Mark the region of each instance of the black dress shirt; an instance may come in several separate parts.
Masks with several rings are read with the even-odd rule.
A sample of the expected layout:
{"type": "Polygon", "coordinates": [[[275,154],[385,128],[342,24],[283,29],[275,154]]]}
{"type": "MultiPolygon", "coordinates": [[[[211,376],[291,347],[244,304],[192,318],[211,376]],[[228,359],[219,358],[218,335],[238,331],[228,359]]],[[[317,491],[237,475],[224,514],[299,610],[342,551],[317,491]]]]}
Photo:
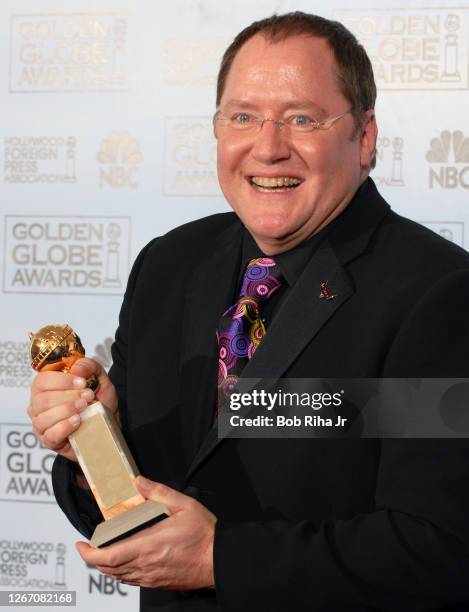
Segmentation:
{"type": "MultiPolygon", "coordinates": [[[[353,199],[340,214],[316,234],[290,250],[273,256],[285,280],[281,287],[265,302],[261,303],[261,313],[264,324],[267,329],[290,291],[293,287],[314,255],[322,241],[336,225],[341,223],[344,213],[350,214],[351,209],[355,207],[359,197],[366,189],[367,180],[359,188],[353,199]]],[[[227,308],[237,301],[242,284],[244,272],[250,260],[257,258],[268,257],[259,247],[249,232],[245,228],[244,232],[240,266],[237,287],[234,287],[233,299],[231,304],[227,304],[227,308]]]]}
{"type": "MultiPolygon", "coordinates": [[[[264,324],[267,329],[292,287],[293,287],[326,234],[326,227],[318,233],[289,251],[276,255],[272,257],[275,261],[283,276],[284,280],[280,288],[265,302],[261,303],[261,313],[264,324]]],[[[261,250],[249,232],[245,229],[243,239],[241,262],[238,283],[233,295],[233,305],[238,298],[245,270],[248,264],[252,259],[267,257],[261,250]]]]}

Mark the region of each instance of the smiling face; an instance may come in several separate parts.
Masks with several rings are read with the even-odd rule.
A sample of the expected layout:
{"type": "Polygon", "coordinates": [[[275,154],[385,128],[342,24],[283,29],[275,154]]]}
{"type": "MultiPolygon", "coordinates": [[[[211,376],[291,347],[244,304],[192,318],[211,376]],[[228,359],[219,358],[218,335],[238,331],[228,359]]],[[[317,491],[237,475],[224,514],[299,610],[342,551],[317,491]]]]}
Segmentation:
{"type": "MultiPolygon", "coordinates": [[[[327,129],[318,129],[310,133],[293,134],[285,127],[281,129],[272,121],[266,121],[260,131],[248,132],[226,130],[226,122],[216,122],[218,150],[218,177],[225,197],[265,254],[272,255],[289,250],[319,231],[345,208],[368,173],[376,141],[376,125],[373,111],[366,111],[367,120],[359,135],[352,139],[355,132],[354,118],[349,112],[327,129]]],[[[269,119],[284,120],[300,115],[295,121],[301,123],[306,116],[322,121],[340,115],[352,106],[341,92],[336,77],[337,69],[332,50],[324,39],[296,35],[276,43],[269,42],[260,34],[256,34],[241,47],[232,64],[220,102],[220,113],[226,117],[238,116],[244,121],[250,115],[269,119]]]]}

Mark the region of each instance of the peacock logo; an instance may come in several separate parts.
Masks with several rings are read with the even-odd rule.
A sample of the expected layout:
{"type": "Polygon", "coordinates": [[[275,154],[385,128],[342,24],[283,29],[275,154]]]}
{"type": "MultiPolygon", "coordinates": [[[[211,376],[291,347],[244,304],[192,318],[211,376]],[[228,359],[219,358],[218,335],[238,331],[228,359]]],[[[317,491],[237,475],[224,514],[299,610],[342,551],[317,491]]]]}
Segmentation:
{"type": "Polygon", "coordinates": [[[110,136],[102,140],[100,148],[96,156],[97,161],[100,163],[100,187],[107,185],[116,188],[125,187],[138,188],[135,175],[139,170],[139,166],[143,161],[143,157],[138,140],[130,136],[127,132],[121,133],[113,132],[110,136]]]}
{"type": "Polygon", "coordinates": [[[445,130],[440,133],[439,137],[432,138],[430,142],[430,147],[426,154],[426,160],[430,163],[429,172],[429,186],[431,189],[437,186],[447,189],[452,189],[461,187],[465,189],[469,189],[469,138],[465,137],[463,132],[460,130],[451,131],[445,130]]]}

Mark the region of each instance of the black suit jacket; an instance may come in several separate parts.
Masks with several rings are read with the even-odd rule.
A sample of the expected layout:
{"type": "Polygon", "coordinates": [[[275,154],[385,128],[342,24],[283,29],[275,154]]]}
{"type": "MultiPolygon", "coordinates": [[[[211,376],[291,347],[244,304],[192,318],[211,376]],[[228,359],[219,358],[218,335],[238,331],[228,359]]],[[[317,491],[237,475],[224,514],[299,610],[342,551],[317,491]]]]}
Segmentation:
{"type": "MultiPolygon", "coordinates": [[[[469,610],[469,443],[463,439],[312,440],[308,439],[219,439],[210,421],[215,397],[217,351],[215,332],[220,315],[230,303],[239,271],[242,225],[234,214],[228,212],[184,225],[151,242],[140,254],[131,273],[120,316],[110,375],[117,388],[124,432],[142,474],[194,495],[218,516],[214,547],[215,591],[167,592],[143,588],[141,596],[142,610],[149,611],[265,611],[469,610]]],[[[329,232],[280,308],[259,348],[243,372],[243,377],[466,377],[469,370],[469,258],[466,252],[424,228],[391,212],[369,178],[350,205],[332,224],[329,232]],[[337,298],[328,301],[319,298],[320,282],[327,281],[337,298]]],[[[96,519],[82,509],[67,460],[56,458],[53,475],[57,499],[73,524],[88,537],[96,519]]]]}

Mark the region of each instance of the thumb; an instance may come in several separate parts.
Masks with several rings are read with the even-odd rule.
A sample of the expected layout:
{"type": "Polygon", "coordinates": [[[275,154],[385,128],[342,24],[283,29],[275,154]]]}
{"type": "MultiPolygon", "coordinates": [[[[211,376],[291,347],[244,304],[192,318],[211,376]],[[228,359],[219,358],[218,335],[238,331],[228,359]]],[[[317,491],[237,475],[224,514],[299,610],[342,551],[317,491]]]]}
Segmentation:
{"type": "Polygon", "coordinates": [[[142,476],[138,476],[135,482],[140,493],[146,498],[162,504],[167,508],[170,514],[173,514],[186,508],[189,503],[193,503],[194,499],[163,484],[152,481],[142,476]]]}
{"type": "Polygon", "coordinates": [[[104,376],[107,376],[105,371],[101,364],[94,360],[90,358],[85,357],[79,359],[75,362],[70,370],[70,372],[76,376],[87,378],[89,378],[94,375],[98,380],[104,376]]]}

